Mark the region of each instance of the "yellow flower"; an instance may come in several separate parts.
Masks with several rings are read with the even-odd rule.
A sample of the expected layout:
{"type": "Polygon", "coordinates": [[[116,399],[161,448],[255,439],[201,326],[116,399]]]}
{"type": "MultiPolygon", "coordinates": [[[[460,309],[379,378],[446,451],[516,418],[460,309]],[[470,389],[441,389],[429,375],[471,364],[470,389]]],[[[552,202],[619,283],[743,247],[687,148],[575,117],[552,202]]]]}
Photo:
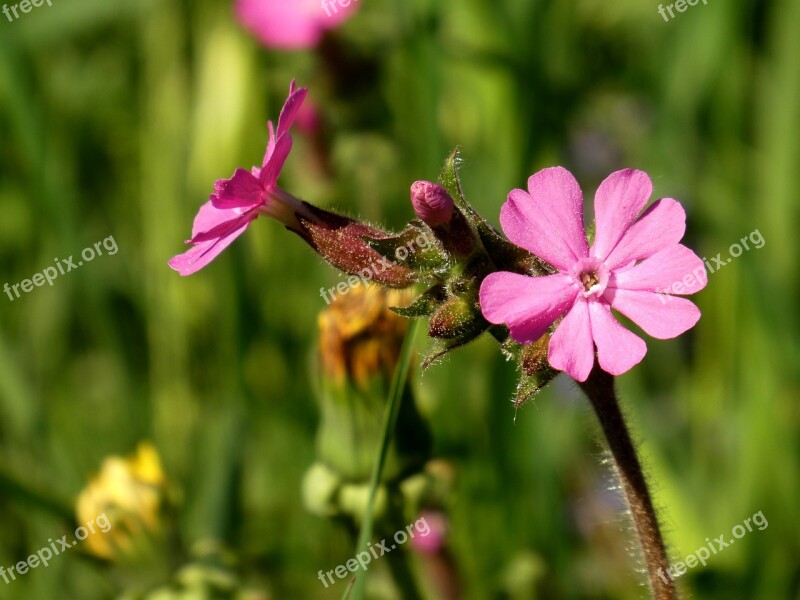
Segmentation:
{"type": "Polygon", "coordinates": [[[373,377],[380,376],[390,379],[395,369],[409,320],[389,311],[389,306],[405,306],[411,297],[407,291],[389,290],[376,285],[359,285],[351,288],[346,295],[340,297],[318,316],[321,362],[323,375],[340,382],[348,379],[362,386],[373,377]]]}
{"type": "Polygon", "coordinates": [[[135,454],[127,458],[112,456],[104,460],[99,474],[93,478],[79,496],[76,505],[76,513],[79,525],[94,521],[98,516],[105,515],[111,525],[105,533],[99,531],[89,534],[84,543],[88,551],[102,558],[111,559],[117,557],[119,552],[126,554],[132,552],[137,541],[158,532],[160,525],[159,515],[163,499],[165,478],[157,451],[150,443],[143,442],[139,445],[135,454]]]}
{"type": "MultiPolygon", "coordinates": [[[[381,440],[387,395],[395,372],[410,320],[391,311],[388,307],[408,305],[411,291],[388,290],[379,286],[359,284],[342,294],[318,315],[319,335],[320,373],[318,390],[320,403],[320,424],[317,436],[317,460],[324,468],[311,470],[305,483],[308,506],[330,515],[342,509],[346,498],[351,515],[360,497],[358,491],[342,488],[339,483],[352,483],[357,487],[368,482],[373,467],[375,451],[381,440]]],[[[429,448],[428,430],[418,411],[410,389],[405,390],[406,399],[400,404],[395,442],[391,447],[384,472],[386,481],[424,461],[429,448]]]]}

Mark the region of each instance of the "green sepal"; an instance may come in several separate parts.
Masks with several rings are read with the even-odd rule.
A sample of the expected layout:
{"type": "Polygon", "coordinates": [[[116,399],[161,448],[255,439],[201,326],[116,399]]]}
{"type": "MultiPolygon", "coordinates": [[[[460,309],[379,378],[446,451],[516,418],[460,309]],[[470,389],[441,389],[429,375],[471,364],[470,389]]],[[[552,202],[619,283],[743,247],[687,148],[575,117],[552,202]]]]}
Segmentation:
{"type": "Polygon", "coordinates": [[[328,262],[335,267],[350,275],[360,275],[366,273],[373,282],[392,288],[408,288],[419,280],[419,274],[413,270],[386,258],[366,243],[365,238],[375,240],[393,238],[393,234],[386,232],[362,222],[304,203],[313,218],[298,217],[302,230],[295,232],[328,262]]]}
{"type": "Polygon", "coordinates": [[[551,368],[548,368],[534,375],[530,376],[522,374],[517,386],[513,403],[516,409],[518,408],[537,395],[559,372],[551,368]]]}
{"type": "Polygon", "coordinates": [[[513,272],[530,275],[546,275],[555,272],[551,266],[529,252],[509,242],[468,203],[463,194],[458,173],[458,167],[461,161],[459,148],[455,148],[446,161],[440,175],[439,182],[454,199],[456,205],[477,233],[486,251],[496,266],[496,270],[513,272]]]}
{"type": "Polygon", "coordinates": [[[484,329],[470,331],[454,338],[447,339],[439,338],[435,338],[427,350],[421,365],[423,370],[428,368],[441,359],[450,352],[473,341],[483,333],[484,329]]]}
{"type": "Polygon", "coordinates": [[[446,299],[446,293],[444,285],[440,284],[436,284],[418,296],[409,306],[403,307],[390,307],[390,310],[402,316],[411,318],[416,317],[423,317],[432,315],[435,311],[446,299]]]}
{"type": "Polygon", "coordinates": [[[520,371],[520,378],[518,382],[513,403],[515,408],[519,408],[545,387],[559,372],[551,367],[547,359],[550,336],[549,332],[531,344],[521,345],[509,337],[502,345],[502,350],[506,356],[516,361],[520,371]]]}
{"type": "Polygon", "coordinates": [[[364,243],[384,257],[396,264],[416,272],[421,275],[445,272],[449,266],[450,262],[446,253],[429,229],[420,222],[412,222],[404,231],[396,235],[380,238],[364,237],[364,243]]]}

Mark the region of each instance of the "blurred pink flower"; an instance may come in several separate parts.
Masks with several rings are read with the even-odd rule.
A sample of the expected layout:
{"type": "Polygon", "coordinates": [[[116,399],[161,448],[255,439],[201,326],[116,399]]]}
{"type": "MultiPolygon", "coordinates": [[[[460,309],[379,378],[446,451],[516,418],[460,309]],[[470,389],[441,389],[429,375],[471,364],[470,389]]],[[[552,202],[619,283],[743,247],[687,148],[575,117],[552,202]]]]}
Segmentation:
{"type": "Polygon", "coordinates": [[[424,554],[431,554],[438,553],[445,545],[449,528],[449,523],[447,517],[442,512],[436,511],[426,511],[420,515],[417,523],[421,521],[426,525],[425,531],[418,532],[411,540],[413,549],[424,554]]]}
{"type": "Polygon", "coordinates": [[[320,133],[323,123],[322,116],[316,104],[309,98],[300,109],[296,118],[296,126],[298,131],[302,134],[310,137],[320,133]]]}
{"type": "Polygon", "coordinates": [[[704,288],[707,282],[703,261],[679,242],[685,231],[685,213],[680,203],[669,198],[659,200],[637,218],[652,194],[652,183],[645,172],[627,169],[613,173],[601,183],[595,197],[596,235],[592,248],[588,246],[583,223],[583,196],[573,174],[559,166],[536,173],[528,179],[528,192],[517,189],[510,193],[499,218],[508,239],[553,265],[559,273],[537,278],[509,272],[491,273],[481,284],[480,303],[487,321],[508,326],[512,338],[523,345],[537,341],[561,315],[567,314],[551,336],[548,352],[548,363],[579,381],[586,381],[594,363],[596,345],[599,367],[615,376],[625,372],[641,361],[647,351],[645,342],[617,322],[611,311],[612,307],[632,320],[648,334],[661,340],[676,337],[695,325],[701,314],[692,302],[669,294],[692,294],[704,288]]]}
{"type": "Polygon", "coordinates": [[[301,203],[277,186],[277,179],[292,146],[292,139],[288,132],[307,94],[307,88],[296,89],[292,81],[287,99],[281,111],[276,132],[271,121],[268,123],[269,141],[261,167],[253,167],[250,171],[238,168],[230,179],[218,180],[215,184],[215,191],[200,209],[194,221],[191,239],[186,242],[194,245],[190,250],[171,259],[168,264],[183,276],[190,275],[208,264],[245,231],[252,221],[262,214],[275,218],[288,226],[296,224],[295,212],[304,210],[301,203]]]}
{"type": "Polygon", "coordinates": [[[350,17],[358,8],[360,0],[237,0],[235,8],[236,15],[243,26],[249,30],[267,47],[289,50],[309,48],[319,43],[325,30],[337,27],[350,17]]]}

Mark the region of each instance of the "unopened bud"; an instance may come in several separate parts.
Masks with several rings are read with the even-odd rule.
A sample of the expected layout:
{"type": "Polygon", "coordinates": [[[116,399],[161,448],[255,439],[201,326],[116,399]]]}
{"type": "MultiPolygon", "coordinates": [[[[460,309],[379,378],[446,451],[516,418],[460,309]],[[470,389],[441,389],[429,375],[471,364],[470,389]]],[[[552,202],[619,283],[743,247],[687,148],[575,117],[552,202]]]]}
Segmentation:
{"type": "Polygon", "coordinates": [[[468,335],[475,337],[486,328],[486,322],[472,299],[463,298],[454,296],[445,302],[429,320],[429,336],[434,338],[453,339],[468,335]]]}
{"type": "Polygon", "coordinates": [[[451,220],[454,210],[454,201],[443,187],[427,181],[416,181],[411,187],[410,195],[414,210],[418,217],[429,226],[433,227],[447,223],[451,220]]]}

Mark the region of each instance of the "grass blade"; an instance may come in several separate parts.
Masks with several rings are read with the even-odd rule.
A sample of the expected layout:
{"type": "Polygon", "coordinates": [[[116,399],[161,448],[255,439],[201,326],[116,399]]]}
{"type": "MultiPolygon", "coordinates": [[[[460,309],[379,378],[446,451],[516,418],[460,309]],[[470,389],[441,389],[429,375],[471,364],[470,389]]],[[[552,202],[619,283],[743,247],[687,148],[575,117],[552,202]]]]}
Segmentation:
{"type": "MultiPolygon", "coordinates": [[[[414,343],[422,319],[414,319],[407,332],[390,388],[387,405],[385,411],[382,435],[377,458],[371,476],[369,497],[366,511],[360,530],[355,553],[366,549],[372,536],[373,530],[373,511],[375,499],[396,424],[403,393],[406,384],[412,356],[414,343]]],[[[344,592],[343,600],[362,600],[365,574],[361,573],[355,579],[355,583],[344,592]]]]}

